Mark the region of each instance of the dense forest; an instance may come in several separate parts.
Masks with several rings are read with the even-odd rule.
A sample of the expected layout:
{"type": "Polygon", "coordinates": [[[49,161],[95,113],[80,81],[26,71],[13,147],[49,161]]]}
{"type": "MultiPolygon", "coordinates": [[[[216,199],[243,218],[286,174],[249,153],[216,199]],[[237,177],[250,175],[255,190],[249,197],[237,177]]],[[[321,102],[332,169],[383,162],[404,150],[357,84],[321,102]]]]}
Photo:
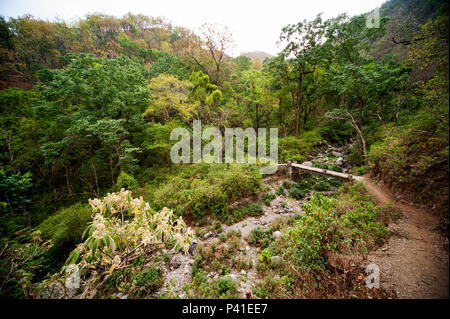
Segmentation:
{"type": "Polygon", "coordinates": [[[11,298],[121,298],[189,297],[208,298],[340,298],[393,297],[392,291],[366,289],[357,272],[336,272],[334,255],[363,255],[382,245],[390,235],[386,226],[400,215],[391,205],[377,205],[362,183],[345,183],[335,179],[306,175],[296,182],[286,180],[281,170],[275,187],[266,180],[274,177],[260,175],[259,164],[172,164],[170,131],[180,126],[192,131],[193,120],[201,120],[202,128],[216,127],[223,133],[226,127],[278,128],[279,163],[310,163],[317,167],[369,177],[390,189],[397,198],[429,209],[442,218],[439,231],[448,238],[449,123],[448,6],[447,1],[390,0],[381,6],[379,27],[366,26],[367,15],[351,16],[344,14],[324,21],[321,16],[285,26],[280,32],[278,56],[256,51],[233,57],[228,54],[234,40],[227,28],[204,23],[199,34],[161,18],[129,13],[121,17],[93,13],[72,23],[37,19],[32,16],[0,17],[0,170],[0,296],[11,298]],[[293,212],[244,236],[232,225],[267,214],[279,200],[282,208],[293,212]],[[190,280],[178,290],[168,278],[187,264],[190,280]],[[76,290],[66,287],[75,265],[82,281],[76,290]]]}

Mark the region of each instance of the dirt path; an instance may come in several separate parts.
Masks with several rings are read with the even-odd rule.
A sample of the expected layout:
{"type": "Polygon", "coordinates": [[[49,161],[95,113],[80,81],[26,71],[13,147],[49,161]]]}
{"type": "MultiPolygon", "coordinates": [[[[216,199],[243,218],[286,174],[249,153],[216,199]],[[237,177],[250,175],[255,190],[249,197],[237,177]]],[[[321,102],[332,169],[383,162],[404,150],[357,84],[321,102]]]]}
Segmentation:
{"type": "Polygon", "coordinates": [[[402,212],[402,216],[398,222],[390,224],[389,229],[394,234],[385,245],[367,256],[367,264],[373,263],[379,266],[380,274],[380,285],[389,290],[395,290],[399,298],[449,298],[449,270],[448,239],[445,238],[436,230],[439,224],[439,217],[424,209],[405,203],[396,203],[388,190],[381,186],[373,184],[368,176],[362,178],[371,194],[382,204],[393,203],[394,207],[402,212]]]}

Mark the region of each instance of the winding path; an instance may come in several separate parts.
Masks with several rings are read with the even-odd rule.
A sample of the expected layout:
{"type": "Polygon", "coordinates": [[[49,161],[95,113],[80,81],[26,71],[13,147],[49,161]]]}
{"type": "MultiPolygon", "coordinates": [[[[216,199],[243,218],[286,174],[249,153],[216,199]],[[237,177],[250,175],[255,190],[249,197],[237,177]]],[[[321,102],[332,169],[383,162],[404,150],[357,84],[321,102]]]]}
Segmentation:
{"type": "Polygon", "coordinates": [[[380,268],[380,282],[383,287],[389,290],[396,290],[398,298],[417,298],[421,299],[436,298],[449,298],[449,268],[448,239],[443,237],[437,230],[440,222],[439,217],[425,209],[419,208],[411,204],[397,203],[393,200],[390,192],[382,186],[374,184],[367,175],[361,178],[366,185],[370,194],[381,204],[392,203],[395,208],[401,211],[402,215],[398,223],[392,223],[388,228],[394,235],[381,247],[367,256],[367,264],[374,263],[380,268]]]}

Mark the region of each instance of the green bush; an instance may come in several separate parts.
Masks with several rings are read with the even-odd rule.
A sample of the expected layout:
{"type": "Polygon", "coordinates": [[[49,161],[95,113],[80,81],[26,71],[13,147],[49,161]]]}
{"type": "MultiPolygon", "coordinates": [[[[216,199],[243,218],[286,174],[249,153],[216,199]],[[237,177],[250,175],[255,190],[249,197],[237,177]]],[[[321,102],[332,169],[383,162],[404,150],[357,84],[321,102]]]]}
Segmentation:
{"type": "Polygon", "coordinates": [[[283,186],[280,185],[277,189],[276,194],[280,196],[284,196],[286,194],[284,189],[283,186]]]}
{"type": "Polygon", "coordinates": [[[55,270],[64,262],[68,255],[82,240],[83,233],[91,220],[92,210],[90,207],[84,206],[78,203],[62,210],[44,220],[38,227],[44,240],[52,240],[53,247],[48,252],[46,256],[49,267],[55,270]]]}
{"type": "Polygon", "coordinates": [[[116,185],[116,189],[119,190],[123,188],[129,190],[135,191],[136,189],[139,185],[136,179],[131,175],[126,173],[127,172],[122,171],[119,176],[118,176],[116,185]]]}
{"type": "Polygon", "coordinates": [[[370,167],[369,165],[366,165],[358,167],[354,167],[348,171],[352,174],[360,176],[364,175],[370,171],[370,167]]]}
{"type": "Polygon", "coordinates": [[[161,288],[164,282],[164,278],[163,278],[161,269],[152,267],[153,268],[146,269],[140,272],[136,275],[132,279],[137,289],[134,293],[135,296],[138,297],[144,296],[157,291],[161,288]]]}
{"type": "Polygon", "coordinates": [[[310,201],[303,204],[304,215],[301,215],[297,221],[297,227],[290,230],[289,237],[295,250],[292,256],[296,264],[306,271],[324,269],[327,261],[324,257],[327,251],[334,251],[341,254],[366,253],[371,249],[382,244],[387,237],[387,229],[385,225],[394,215],[389,207],[378,207],[369,195],[364,185],[359,182],[353,185],[344,184],[339,190],[337,199],[324,196],[319,193],[314,193],[310,201]]]}
{"type": "Polygon", "coordinates": [[[244,197],[256,194],[259,190],[261,186],[261,176],[257,168],[247,165],[231,164],[233,165],[210,164],[207,165],[205,163],[185,166],[180,173],[176,176],[171,177],[165,182],[154,190],[149,199],[155,209],[161,209],[164,207],[170,207],[178,215],[190,214],[196,218],[201,220],[208,214],[215,216],[222,220],[227,220],[227,223],[231,223],[232,216],[227,215],[229,204],[235,200],[244,197]]]}
{"type": "Polygon", "coordinates": [[[51,239],[53,244],[53,247],[57,249],[64,248],[70,252],[74,247],[76,245],[82,241],[82,235],[88,224],[91,220],[92,209],[79,203],[61,210],[54,215],[50,216],[39,225],[38,228],[41,232],[42,238],[46,240],[51,239]]]}
{"type": "Polygon", "coordinates": [[[271,205],[271,201],[277,197],[272,192],[268,192],[263,194],[262,199],[265,204],[265,205],[269,206],[271,205]]]}
{"type": "Polygon", "coordinates": [[[297,199],[303,199],[305,195],[305,190],[304,190],[300,188],[296,185],[295,185],[289,189],[289,197],[297,199]]]}
{"type": "Polygon", "coordinates": [[[216,283],[219,296],[219,298],[228,298],[234,295],[237,291],[237,283],[234,282],[230,277],[226,276],[217,279],[216,283]]]}
{"type": "Polygon", "coordinates": [[[248,216],[258,216],[264,214],[264,210],[263,210],[261,202],[257,202],[259,203],[253,203],[247,206],[246,205],[242,205],[236,206],[233,210],[232,215],[227,216],[227,224],[230,224],[238,222],[242,220],[248,216]]]}
{"type": "Polygon", "coordinates": [[[279,161],[282,163],[286,163],[287,161],[296,162],[300,163],[304,161],[309,152],[313,147],[321,144],[323,140],[318,130],[314,130],[303,133],[298,139],[293,136],[289,136],[284,138],[279,138],[279,161]]]}
{"type": "Polygon", "coordinates": [[[317,191],[328,191],[330,188],[330,184],[326,181],[319,181],[319,182],[315,184],[314,189],[317,191]]]}
{"type": "Polygon", "coordinates": [[[251,230],[248,240],[249,244],[259,247],[266,248],[274,238],[272,234],[273,230],[271,226],[266,229],[264,229],[260,227],[257,227],[251,230]]]}

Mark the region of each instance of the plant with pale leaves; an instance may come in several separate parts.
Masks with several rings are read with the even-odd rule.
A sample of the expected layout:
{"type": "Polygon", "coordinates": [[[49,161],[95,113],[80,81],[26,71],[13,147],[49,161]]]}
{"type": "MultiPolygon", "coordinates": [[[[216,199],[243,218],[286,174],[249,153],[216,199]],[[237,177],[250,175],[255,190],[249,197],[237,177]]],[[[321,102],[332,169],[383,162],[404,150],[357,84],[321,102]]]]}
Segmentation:
{"type": "Polygon", "coordinates": [[[93,210],[93,220],[87,228],[84,235],[87,239],[71,252],[59,276],[60,280],[65,281],[65,267],[75,264],[79,266],[81,281],[81,298],[94,297],[103,284],[115,271],[135,267],[137,262],[143,264],[148,261],[156,250],[163,248],[170,248],[177,251],[182,250],[187,254],[189,247],[189,240],[194,238],[194,233],[185,223],[181,216],[177,218],[170,209],[164,208],[158,212],[153,212],[148,203],[141,198],[133,198],[130,191],[122,189],[117,193],[108,194],[102,199],[90,199],[89,203],[93,210]]]}

